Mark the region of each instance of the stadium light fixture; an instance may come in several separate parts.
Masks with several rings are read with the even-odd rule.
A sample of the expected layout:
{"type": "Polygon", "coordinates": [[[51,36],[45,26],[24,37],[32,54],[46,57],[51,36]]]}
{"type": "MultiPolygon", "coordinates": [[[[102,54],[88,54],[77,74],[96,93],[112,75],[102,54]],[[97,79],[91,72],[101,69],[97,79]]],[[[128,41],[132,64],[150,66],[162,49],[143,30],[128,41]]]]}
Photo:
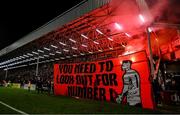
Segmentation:
{"type": "Polygon", "coordinates": [[[69,40],[74,43],[76,43],[76,41],[70,38],[69,40]]]}
{"type": "Polygon", "coordinates": [[[51,60],[47,60],[44,62],[49,62],[51,60]]]}
{"type": "Polygon", "coordinates": [[[111,41],[113,41],[113,39],[109,37],[107,39],[111,41]]]}
{"type": "Polygon", "coordinates": [[[35,59],[33,58],[28,59],[31,61],[35,59]]]}
{"type": "Polygon", "coordinates": [[[30,58],[29,61],[32,61],[32,58],[30,58]]]}
{"type": "Polygon", "coordinates": [[[39,53],[32,51],[32,53],[38,55],[39,53]]]}
{"type": "Polygon", "coordinates": [[[60,51],[56,51],[57,54],[62,54],[60,51]]]}
{"type": "Polygon", "coordinates": [[[25,57],[21,56],[20,56],[23,60],[25,57]]]}
{"type": "Polygon", "coordinates": [[[45,50],[50,51],[50,49],[46,47],[44,47],[45,50]]]}
{"type": "Polygon", "coordinates": [[[68,52],[70,51],[66,49],[62,49],[64,50],[63,51],[68,52]]]}
{"type": "Polygon", "coordinates": [[[121,25],[118,23],[114,23],[116,28],[119,30],[122,30],[123,29],[122,25],[121,25]]]}
{"type": "Polygon", "coordinates": [[[34,58],[30,58],[29,61],[32,61],[33,59],[34,58]]]}
{"type": "Polygon", "coordinates": [[[4,63],[5,62],[1,62],[0,65],[4,63]]]}
{"type": "Polygon", "coordinates": [[[70,56],[66,56],[66,58],[70,58],[70,56]]]}
{"type": "Polygon", "coordinates": [[[50,46],[56,49],[59,48],[57,46],[53,45],[50,46]]]}
{"type": "Polygon", "coordinates": [[[16,60],[16,57],[15,57],[11,60],[16,60]]]}
{"type": "Polygon", "coordinates": [[[103,33],[98,29],[95,30],[100,34],[103,35],[103,33]]]}
{"type": "Polygon", "coordinates": [[[89,51],[90,54],[93,54],[93,52],[89,51]]]}
{"type": "Polygon", "coordinates": [[[45,57],[49,57],[49,55],[42,55],[45,57]]]}
{"type": "Polygon", "coordinates": [[[82,53],[80,53],[81,56],[82,54],[82,56],[86,54],[82,53]]]}
{"type": "Polygon", "coordinates": [[[29,56],[24,54],[23,56],[28,58],[29,56]]]}
{"type": "Polygon", "coordinates": [[[89,38],[83,34],[81,34],[81,36],[87,39],[89,38]]]}
{"type": "Polygon", "coordinates": [[[66,59],[64,57],[60,57],[60,59],[66,59]]]}
{"type": "Polygon", "coordinates": [[[43,53],[45,52],[43,51],[38,49],[37,51],[43,53]]]}
{"type": "Polygon", "coordinates": [[[83,47],[87,47],[87,45],[82,44],[83,47]]]}
{"type": "Polygon", "coordinates": [[[49,61],[54,61],[54,59],[50,59],[49,61]]]}
{"type": "Polygon", "coordinates": [[[17,59],[18,58],[13,58],[13,61],[16,61],[17,59]]]}
{"type": "Polygon", "coordinates": [[[120,44],[125,48],[126,46],[124,44],[120,44]]]}
{"type": "Polygon", "coordinates": [[[34,55],[30,53],[26,53],[28,54],[27,55],[32,56],[34,55]]]}
{"type": "Polygon", "coordinates": [[[45,63],[45,59],[44,61],[38,62],[41,63],[45,63]]]}
{"type": "Polygon", "coordinates": [[[39,56],[39,58],[45,58],[43,56],[39,56]]]}
{"type": "Polygon", "coordinates": [[[9,63],[11,61],[7,60],[6,63],[9,63]]]}
{"type": "Polygon", "coordinates": [[[152,28],[148,27],[148,31],[151,32],[152,32],[152,28]]]}
{"type": "Polygon", "coordinates": [[[99,44],[99,42],[93,41],[95,44],[99,44]]]}
{"type": "Polygon", "coordinates": [[[56,61],[61,60],[59,58],[55,58],[56,61]]]}
{"type": "Polygon", "coordinates": [[[2,63],[2,65],[6,64],[5,61],[2,63]]]}
{"type": "Polygon", "coordinates": [[[62,42],[59,42],[61,45],[66,46],[66,44],[62,42]]]}
{"type": "Polygon", "coordinates": [[[18,59],[21,60],[22,59],[19,55],[18,59]]]}
{"type": "Polygon", "coordinates": [[[139,14],[139,18],[144,24],[145,22],[145,20],[142,14],[139,14]]]}
{"type": "Polygon", "coordinates": [[[73,55],[73,57],[77,57],[77,55],[73,55]]]}
{"type": "Polygon", "coordinates": [[[37,63],[31,63],[28,65],[35,65],[37,63]]]}
{"type": "Polygon", "coordinates": [[[56,54],[50,53],[48,54],[54,56],[56,54]]]}
{"type": "Polygon", "coordinates": [[[72,47],[72,49],[77,50],[77,48],[76,47],[72,47]]]}
{"type": "Polygon", "coordinates": [[[98,51],[100,52],[104,52],[103,51],[99,49],[98,51]]]}
{"type": "Polygon", "coordinates": [[[24,59],[24,62],[28,62],[29,60],[30,59],[26,59],[25,61],[24,59]]]}
{"type": "Polygon", "coordinates": [[[124,34],[128,37],[131,37],[130,34],[126,33],[124,34]]]}

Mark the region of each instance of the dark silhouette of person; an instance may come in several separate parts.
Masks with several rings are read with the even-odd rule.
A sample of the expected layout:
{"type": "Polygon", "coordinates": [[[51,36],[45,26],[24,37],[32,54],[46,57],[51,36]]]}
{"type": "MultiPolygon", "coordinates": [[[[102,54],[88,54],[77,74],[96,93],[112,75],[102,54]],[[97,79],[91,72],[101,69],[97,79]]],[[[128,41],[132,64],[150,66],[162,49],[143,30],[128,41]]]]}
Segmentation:
{"type": "Polygon", "coordinates": [[[41,94],[43,92],[42,89],[43,91],[42,84],[42,80],[40,79],[38,79],[37,83],[37,87],[38,93],[38,95],[41,90],[41,94]]]}
{"type": "Polygon", "coordinates": [[[49,96],[51,92],[51,81],[49,79],[47,82],[48,94],[49,96]]]}

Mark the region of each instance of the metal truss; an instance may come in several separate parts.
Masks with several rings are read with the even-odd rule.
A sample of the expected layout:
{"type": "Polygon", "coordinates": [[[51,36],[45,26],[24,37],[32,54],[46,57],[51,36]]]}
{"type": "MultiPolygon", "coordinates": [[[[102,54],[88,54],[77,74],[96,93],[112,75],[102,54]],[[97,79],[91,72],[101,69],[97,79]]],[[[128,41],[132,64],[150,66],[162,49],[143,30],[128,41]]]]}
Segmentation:
{"type": "Polygon", "coordinates": [[[112,15],[114,9],[109,5],[111,4],[107,4],[102,7],[96,9],[82,16],[71,22],[66,24],[59,28],[51,32],[50,32],[36,40],[30,43],[3,57],[0,63],[0,68],[5,68],[10,67],[14,65],[19,65],[19,61],[26,64],[36,63],[37,58],[38,59],[43,62],[49,62],[63,60],[60,62],[72,62],[72,59],[76,61],[80,60],[82,61],[85,56],[86,60],[91,60],[91,58],[87,58],[87,56],[97,60],[106,57],[114,57],[118,54],[123,52],[124,48],[127,44],[129,36],[125,32],[119,31],[113,27],[115,23],[116,23],[114,19],[115,15],[112,15]],[[32,56],[28,55],[29,53],[34,55],[32,56]],[[104,52],[113,52],[111,53],[106,53],[104,52]],[[115,54],[115,50],[117,50],[115,54]]]}

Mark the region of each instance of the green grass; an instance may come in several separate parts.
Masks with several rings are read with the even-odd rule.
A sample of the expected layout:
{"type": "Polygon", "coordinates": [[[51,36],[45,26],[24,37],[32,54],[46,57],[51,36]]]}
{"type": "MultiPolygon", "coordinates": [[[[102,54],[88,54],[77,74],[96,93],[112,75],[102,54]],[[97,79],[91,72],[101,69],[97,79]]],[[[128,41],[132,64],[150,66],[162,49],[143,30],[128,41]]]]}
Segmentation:
{"type": "Polygon", "coordinates": [[[11,109],[6,107],[7,106],[5,106],[1,104],[0,105],[0,114],[18,114],[18,113],[11,109]]]}
{"type": "MultiPolygon", "coordinates": [[[[46,94],[38,94],[34,91],[35,92],[29,92],[26,90],[21,89],[5,88],[0,88],[0,101],[1,101],[15,108],[25,112],[25,113],[32,114],[37,114],[41,113],[42,114],[58,114],[69,113],[67,114],[76,113],[81,113],[85,114],[90,113],[102,113],[100,114],[107,113],[156,113],[160,113],[157,111],[143,109],[136,107],[131,107],[126,105],[122,105],[114,103],[97,101],[91,100],[79,99],[79,100],[74,98],[63,96],[52,96],[54,95],[49,96],[46,94]]],[[[8,108],[0,104],[0,114],[11,113],[17,113],[15,112],[14,112],[8,108]]]]}

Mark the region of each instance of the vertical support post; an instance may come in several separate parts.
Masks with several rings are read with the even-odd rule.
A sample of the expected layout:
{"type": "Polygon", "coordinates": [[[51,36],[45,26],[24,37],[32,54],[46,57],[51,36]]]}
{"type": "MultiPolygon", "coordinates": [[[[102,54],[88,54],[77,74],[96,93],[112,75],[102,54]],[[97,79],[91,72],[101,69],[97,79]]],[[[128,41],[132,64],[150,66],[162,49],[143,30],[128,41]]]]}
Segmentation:
{"type": "Polygon", "coordinates": [[[151,39],[150,34],[151,34],[148,29],[148,27],[146,28],[147,34],[147,40],[148,38],[147,42],[148,40],[148,45],[149,57],[151,70],[151,77],[154,78],[155,77],[154,74],[154,70],[153,57],[151,45],[151,41],[150,37],[151,39]]]}
{"type": "Polygon", "coordinates": [[[8,73],[8,68],[7,66],[5,76],[5,81],[7,79],[8,73]]]}
{"type": "Polygon", "coordinates": [[[39,55],[37,58],[36,71],[36,76],[38,76],[39,68],[39,55]]]}

